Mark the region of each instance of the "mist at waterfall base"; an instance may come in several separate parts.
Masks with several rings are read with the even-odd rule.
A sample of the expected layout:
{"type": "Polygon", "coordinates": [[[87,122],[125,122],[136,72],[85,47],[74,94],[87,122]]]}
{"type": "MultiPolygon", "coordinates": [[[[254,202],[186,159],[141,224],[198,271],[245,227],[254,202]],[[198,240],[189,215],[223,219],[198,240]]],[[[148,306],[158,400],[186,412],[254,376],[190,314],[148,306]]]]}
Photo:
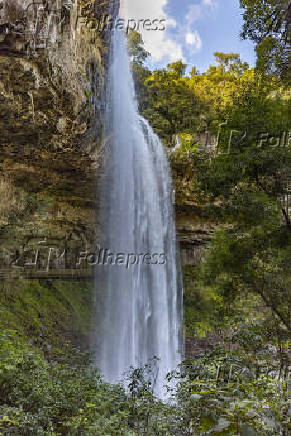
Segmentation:
{"type": "Polygon", "coordinates": [[[115,30],[112,38],[111,61],[108,89],[106,135],[108,139],[100,197],[101,201],[100,224],[102,245],[115,253],[165,253],[167,262],[163,264],[148,264],[142,261],[127,270],[116,263],[96,267],[96,326],[95,337],[97,365],[106,381],[113,383],[120,383],[131,368],[140,368],[147,364],[154,358],[158,358],[158,370],[154,378],[154,393],[160,397],[164,397],[164,387],[167,373],[176,369],[181,360],[182,291],[178,255],[176,247],[176,236],[174,212],[172,204],[172,189],[170,169],[162,144],[146,120],[139,115],[135,94],[126,37],[121,30],[115,30]]]}

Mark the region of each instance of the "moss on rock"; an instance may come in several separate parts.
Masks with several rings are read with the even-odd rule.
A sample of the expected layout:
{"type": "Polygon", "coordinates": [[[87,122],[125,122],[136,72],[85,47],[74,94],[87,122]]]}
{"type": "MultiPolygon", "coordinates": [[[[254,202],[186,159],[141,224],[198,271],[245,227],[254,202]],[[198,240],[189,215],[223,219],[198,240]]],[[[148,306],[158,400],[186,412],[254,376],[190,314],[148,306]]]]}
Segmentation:
{"type": "Polygon", "coordinates": [[[5,280],[0,283],[0,329],[12,329],[21,333],[30,338],[33,343],[48,351],[54,347],[61,347],[68,342],[83,349],[87,348],[89,344],[92,316],[93,287],[91,282],[85,280],[73,281],[68,280],[64,281],[58,280],[32,280],[21,279],[17,280],[5,280]]]}

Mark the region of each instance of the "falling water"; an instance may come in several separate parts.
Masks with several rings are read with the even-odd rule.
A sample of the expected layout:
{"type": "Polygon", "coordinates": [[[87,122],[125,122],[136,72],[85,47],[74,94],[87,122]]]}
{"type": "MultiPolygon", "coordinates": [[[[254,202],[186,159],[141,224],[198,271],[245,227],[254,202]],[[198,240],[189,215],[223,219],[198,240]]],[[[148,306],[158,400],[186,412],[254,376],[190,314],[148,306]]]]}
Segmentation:
{"type": "Polygon", "coordinates": [[[112,383],[119,382],[130,368],[139,368],[155,357],[159,358],[159,369],[154,392],[161,396],[167,372],[175,369],[181,358],[181,331],[182,297],[176,247],[176,235],[172,203],[172,190],[169,166],[162,144],[146,120],[139,116],[125,37],[122,31],[116,30],[113,37],[112,56],[109,87],[107,129],[108,154],[101,195],[102,210],[100,220],[102,248],[110,250],[110,254],[106,261],[108,265],[98,266],[96,271],[97,295],[97,363],[106,380],[112,383]],[[136,264],[127,266],[122,263],[123,255],[133,254],[130,258],[131,263],[138,258],[136,264]]]}

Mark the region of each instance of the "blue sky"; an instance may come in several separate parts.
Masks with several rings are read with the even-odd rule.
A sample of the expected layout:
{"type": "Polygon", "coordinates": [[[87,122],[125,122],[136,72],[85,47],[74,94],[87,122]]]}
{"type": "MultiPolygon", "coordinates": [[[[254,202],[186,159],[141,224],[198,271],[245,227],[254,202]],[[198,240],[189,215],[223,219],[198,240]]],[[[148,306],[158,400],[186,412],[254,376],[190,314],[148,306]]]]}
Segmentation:
{"type": "Polygon", "coordinates": [[[213,53],[217,51],[230,52],[238,52],[243,60],[254,66],[255,61],[254,44],[250,41],[242,41],[239,36],[243,22],[239,5],[239,0],[122,0],[123,15],[132,18],[166,18],[166,31],[162,32],[144,31],[142,32],[146,48],[152,55],[151,66],[161,67],[172,61],[182,58],[190,66],[194,65],[201,73],[214,61],[213,53]]]}

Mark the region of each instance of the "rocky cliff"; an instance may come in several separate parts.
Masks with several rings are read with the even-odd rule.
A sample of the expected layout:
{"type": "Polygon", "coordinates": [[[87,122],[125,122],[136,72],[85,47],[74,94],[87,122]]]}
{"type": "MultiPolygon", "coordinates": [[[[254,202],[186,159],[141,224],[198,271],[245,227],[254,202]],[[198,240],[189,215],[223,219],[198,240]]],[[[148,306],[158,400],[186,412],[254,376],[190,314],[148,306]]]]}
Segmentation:
{"type": "MultiPolygon", "coordinates": [[[[96,193],[96,186],[101,160],[106,154],[106,144],[102,142],[102,131],[110,38],[110,31],[102,28],[99,23],[108,15],[115,15],[118,5],[118,1],[52,0],[0,0],[0,144],[1,148],[0,159],[0,269],[19,272],[24,265],[35,269],[34,260],[37,254],[40,270],[59,268],[74,269],[81,253],[92,250],[96,239],[98,200],[96,193]]],[[[204,248],[208,244],[214,225],[206,222],[201,226],[201,213],[191,201],[191,193],[187,186],[187,170],[183,174],[183,165],[173,169],[177,188],[177,227],[182,250],[183,264],[192,264],[198,261],[204,248]]]]}
{"type": "MultiPolygon", "coordinates": [[[[98,205],[96,194],[96,179],[101,158],[104,154],[102,143],[102,126],[110,37],[109,30],[98,31],[98,21],[105,15],[114,13],[114,3],[109,1],[29,0],[1,0],[0,39],[0,205],[0,232],[1,248],[0,261],[2,268],[21,267],[27,260],[27,253],[41,246],[55,248],[55,253],[51,252],[51,262],[53,266],[73,267],[80,252],[90,249],[96,238],[96,213],[98,205]]],[[[39,257],[42,269],[47,259],[39,257]]]]}
{"type": "Polygon", "coordinates": [[[102,17],[115,14],[119,1],[95,0],[0,0],[0,280],[0,325],[16,328],[42,341],[51,342],[47,337],[49,332],[56,331],[56,336],[68,333],[67,337],[78,343],[89,336],[93,281],[88,270],[88,265],[79,265],[83,272],[74,270],[82,252],[91,251],[96,243],[98,201],[96,187],[100,174],[101,158],[106,155],[106,146],[103,142],[103,120],[106,90],[106,74],[109,59],[110,31],[98,26],[102,17]]]}

